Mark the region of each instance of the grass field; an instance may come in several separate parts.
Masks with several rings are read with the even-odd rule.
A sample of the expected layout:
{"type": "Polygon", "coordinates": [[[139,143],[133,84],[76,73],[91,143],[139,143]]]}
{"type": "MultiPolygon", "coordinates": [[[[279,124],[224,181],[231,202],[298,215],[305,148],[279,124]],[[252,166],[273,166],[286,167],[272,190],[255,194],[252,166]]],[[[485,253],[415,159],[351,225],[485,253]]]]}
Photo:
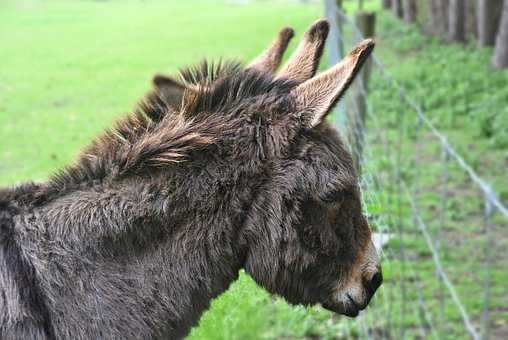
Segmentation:
{"type": "Polygon", "coordinates": [[[4,139],[1,151],[0,184],[6,184],[30,179],[39,180],[46,178],[48,174],[72,160],[77,150],[117,117],[130,109],[149,87],[151,76],[156,72],[171,72],[204,59],[235,58],[248,61],[264,48],[282,26],[292,24],[300,33],[321,13],[317,7],[283,3],[276,4],[256,3],[249,6],[227,5],[225,1],[34,1],[4,1],[0,2],[0,37],[2,66],[0,70],[0,132],[4,139]]]}
{"type": "MultiPolygon", "coordinates": [[[[294,1],[252,1],[246,6],[230,4],[226,1],[132,1],[22,1],[2,0],[0,4],[0,153],[0,185],[9,185],[29,180],[42,181],[54,171],[71,162],[77,151],[118,117],[129,111],[150,86],[151,76],[157,72],[169,72],[204,59],[235,58],[247,61],[259,53],[282,26],[291,25],[297,30],[297,40],[309,24],[323,14],[320,4],[301,4],[294,1]]],[[[483,176],[493,183],[502,200],[508,200],[508,186],[505,170],[508,166],[506,119],[508,96],[508,72],[492,72],[488,67],[489,50],[477,50],[471,46],[446,46],[437,41],[423,39],[415,28],[409,28],[385,13],[379,19],[377,52],[388,68],[418,102],[422,103],[433,120],[483,176]]],[[[330,339],[343,337],[356,323],[344,323],[342,319],[318,308],[308,309],[290,306],[281,300],[270,296],[243,274],[228,292],[215,301],[191,335],[191,339],[280,339],[319,338],[330,339]]],[[[463,238],[474,237],[481,223],[478,219],[481,203],[466,185],[468,179],[456,169],[450,169],[454,177],[452,185],[454,197],[449,206],[449,245],[459,244],[445,259],[446,265],[454,269],[453,279],[467,307],[477,320],[481,312],[481,292],[471,272],[481,269],[481,262],[464,261],[482,241],[463,244],[463,238]]],[[[414,233],[405,241],[424,286],[423,293],[433,311],[438,307],[439,289],[428,250],[423,240],[414,233]]],[[[372,85],[372,99],[388,135],[395,138],[397,112],[410,110],[400,103],[395,93],[374,74],[372,85]]],[[[421,148],[428,164],[422,174],[422,203],[430,208],[428,218],[434,218],[432,207],[438,200],[436,187],[440,164],[436,143],[428,142],[421,148]]],[[[381,319],[386,299],[392,299],[396,324],[401,310],[395,290],[401,263],[396,258],[385,269],[386,282],[368,315],[371,320],[381,319]]],[[[505,284],[508,280],[504,255],[498,257],[494,267],[495,325],[502,328],[508,324],[505,284]]],[[[455,307],[447,302],[446,319],[453,325],[448,334],[464,335],[455,307]]],[[[418,317],[410,312],[402,323],[408,330],[408,338],[417,336],[418,317]]],[[[404,124],[408,144],[418,144],[414,133],[415,119],[410,114],[404,124]]],[[[499,222],[498,246],[506,244],[506,233],[499,222]]],[[[411,226],[408,207],[404,205],[404,226],[411,226]]],[[[391,213],[393,206],[380,207],[378,213],[391,213]]],[[[413,148],[402,149],[407,159],[412,158],[413,148]]],[[[390,246],[397,248],[400,240],[393,240],[390,246]]],[[[413,290],[408,300],[416,300],[413,290]]],[[[375,167],[384,168],[381,160],[375,167]]],[[[411,169],[406,176],[415,176],[411,169]]]]}

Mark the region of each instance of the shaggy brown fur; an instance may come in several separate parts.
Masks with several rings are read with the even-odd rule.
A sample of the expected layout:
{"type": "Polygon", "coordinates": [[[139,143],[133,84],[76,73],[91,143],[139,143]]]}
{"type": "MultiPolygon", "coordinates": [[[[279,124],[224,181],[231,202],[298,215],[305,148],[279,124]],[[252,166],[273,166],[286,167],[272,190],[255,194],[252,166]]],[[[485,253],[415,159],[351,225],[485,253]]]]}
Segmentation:
{"type": "MultiPolygon", "coordinates": [[[[323,119],[345,90],[372,49],[373,43],[368,40],[340,65],[313,79],[315,69],[297,76],[272,74],[289,39],[283,33],[275,44],[277,53],[266,53],[245,69],[236,63],[205,64],[183,71],[178,81],[162,76],[133,114],[121,120],[114,129],[107,131],[82,152],[74,164],[54,176],[46,183],[22,185],[0,191],[0,339],[177,339],[185,336],[214,298],[226,290],[242,268],[263,287],[295,304],[320,304],[339,313],[354,316],[365,307],[381,282],[379,262],[371,244],[369,227],[361,211],[360,194],[351,158],[335,132],[323,119]]],[[[298,61],[317,65],[328,27],[320,20],[309,32],[321,31],[318,42],[308,51],[312,56],[297,55],[289,64],[298,69],[298,61]]]]}

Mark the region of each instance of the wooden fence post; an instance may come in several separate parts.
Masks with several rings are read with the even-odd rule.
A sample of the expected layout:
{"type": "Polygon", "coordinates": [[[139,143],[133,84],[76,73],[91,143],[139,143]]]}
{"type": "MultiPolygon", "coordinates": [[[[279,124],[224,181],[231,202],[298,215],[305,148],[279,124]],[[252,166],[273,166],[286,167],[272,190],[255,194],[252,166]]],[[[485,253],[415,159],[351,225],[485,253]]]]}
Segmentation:
{"type": "MultiPolygon", "coordinates": [[[[339,47],[339,54],[340,58],[343,58],[345,54],[344,47],[344,43],[342,39],[339,39],[339,43],[338,41],[339,47]]],[[[339,35],[343,36],[343,30],[342,19],[336,13],[337,19],[337,24],[339,31],[339,35]]],[[[343,0],[335,0],[336,2],[337,9],[340,11],[342,11],[343,7],[343,0]]]]}
{"type": "Polygon", "coordinates": [[[403,5],[402,0],[392,0],[392,9],[396,17],[402,19],[403,17],[403,5]]]}
{"type": "MultiPolygon", "coordinates": [[[[350,133],[352,133],[352,137],[350,140],[352,144],[353,160],[356,168],[359,174],[361,173],[361,167],[363,155],[364,143],[364,132],[366,120],[367,108],[367,102],[368,84],[372,67],[372,61],[370,58],[364,65],[355,85],[354,88],[349,118],[350,124],[350,133]]],[[[362,34],[366,38],[371,38],[375,36],[375,32],[376,16],[374,12],[360,11],[356,15],[356,24],[362,34]]]]}
{"type": "Polygon", "coordinates": [[[500,22],[503,4],[503,0],[479,0],[477,8],[477,20],[478,40],[479,46],[494,46],[500,22]]]}
{"type": "Polygon", "coordinates": [[[416,22],[417,20],[417,8],[418,8],[416,0],[404,0],[403,3],[403,18],[406,23],[411,24],[416,22]]]}
{"type": "Polygon", "coordinates": [[[382,4],[383,8],[388,9],[390,9],[392,5],[392,1],[390,0],[382,0],[382,4]]]}
{"type": "MultiPolygon", "coordinates": [[[[345,52],[344,49],[343,20],[340,13],[343,11],[343,0],[325,0],[326,10],[326,15],[331,25],[329,37],[327,43],[327,48],[329,52],[329,61],[330,65],[334,65],[340,62],[344,56],[345,52]]],[[[338,125],[345,124],[346,118],[346,106],[344,101],[339,101],[334,113],[338,125]]]]}
{"type": "MultiPolygon", "coordinates": [[[[375,35],[376,15],[374,12],[364,11],[359,11],[356,15],[356,24],[362,34],[366,38],[373,38],[375,35]]],[[[370,74],[370,70],[372,66],[371,58],[364,65],[362,75],[364,82],[367,89],[367,84],[370,74]]]]}
{"type": "Polygon", "coordinates": [[[448,40],[451,42],[466,42],[466,4],[465,0],[452,0],[449,2],[448,17],[448,25],[449,23],[448,32],[448,40]]]}

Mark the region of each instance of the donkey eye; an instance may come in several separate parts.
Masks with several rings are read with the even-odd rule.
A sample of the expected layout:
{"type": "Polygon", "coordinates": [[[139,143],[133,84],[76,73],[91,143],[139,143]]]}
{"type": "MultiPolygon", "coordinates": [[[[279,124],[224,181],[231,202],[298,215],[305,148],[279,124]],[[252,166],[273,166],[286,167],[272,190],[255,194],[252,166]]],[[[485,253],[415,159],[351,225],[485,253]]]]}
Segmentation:
{"type": "Polygon", "coordinates": [[[306,247],[312,250],[316,250],[320,248],[321,243],[320,240],[319,235],[316,229],[316,226],[311,225],[309,226],[304,226],[299,234],[302,242],[306,247]]]}
{"type": "Polygon", "coordinates": [[[326,193],[319,198],[325,203],[328,204],[337,204],[342,202],[344,198],[344,194],[343,192],[338,190],[334,190],[326,193]]]}

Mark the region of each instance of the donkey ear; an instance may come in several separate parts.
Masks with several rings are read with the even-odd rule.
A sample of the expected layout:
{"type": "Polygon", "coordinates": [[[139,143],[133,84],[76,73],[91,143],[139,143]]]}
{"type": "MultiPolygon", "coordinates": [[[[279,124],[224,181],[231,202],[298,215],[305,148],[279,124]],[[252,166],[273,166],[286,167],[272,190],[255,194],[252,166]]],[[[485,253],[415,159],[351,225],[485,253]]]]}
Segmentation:
{"type": "Polygon", "coordinates": [[[288,62],[280,72],[277,78],[286,78],[301,83],[313,77],[318,67],[325,43],[329,30],[329,23],[323,19],[319,19],[308,29],[300,43],[288,62]]]}
{"type": "Polygon", "coordinates": [[[173,85],[177,86],[181,85],[178,81],[169,76],[164,75],[160,74],[156,74],[153,78],[152,81],[155,87],[161,87],[169,85],[173,85]]]}
{"type": "Polygon", "coordinates": [[[303,117],[305,122],[309,128],[313,128],[322,122],[335,104],[345,92],[352,82],[364,63],[370,55],[375,45],[373,40],[369,39],[363,41],[358,45],[339,63],[332,68],[305,82],[296,87],[292,92],[296,99],[298,111],[303,113],[303,117]]]}
{"type": "Polygon", "coordinates": [[[276,70],[281,62],[284,53],[290,41],[294,35],[293,28],[287,27],[281,30],[276,38],[268,48],[264,51],[247,66],[247,68],[257,69],[257,70],[265,72],[272,73],[276,70]]]}
{"type": "Polygon", "coordinates": [[[157,91],[161,97],[164,101],[175,109],[179,109],[181,106],[185,90],[189,90],[187,87],[176,80],[168,76],[158,74],[153,77],[152,81],[157,91]]]}

